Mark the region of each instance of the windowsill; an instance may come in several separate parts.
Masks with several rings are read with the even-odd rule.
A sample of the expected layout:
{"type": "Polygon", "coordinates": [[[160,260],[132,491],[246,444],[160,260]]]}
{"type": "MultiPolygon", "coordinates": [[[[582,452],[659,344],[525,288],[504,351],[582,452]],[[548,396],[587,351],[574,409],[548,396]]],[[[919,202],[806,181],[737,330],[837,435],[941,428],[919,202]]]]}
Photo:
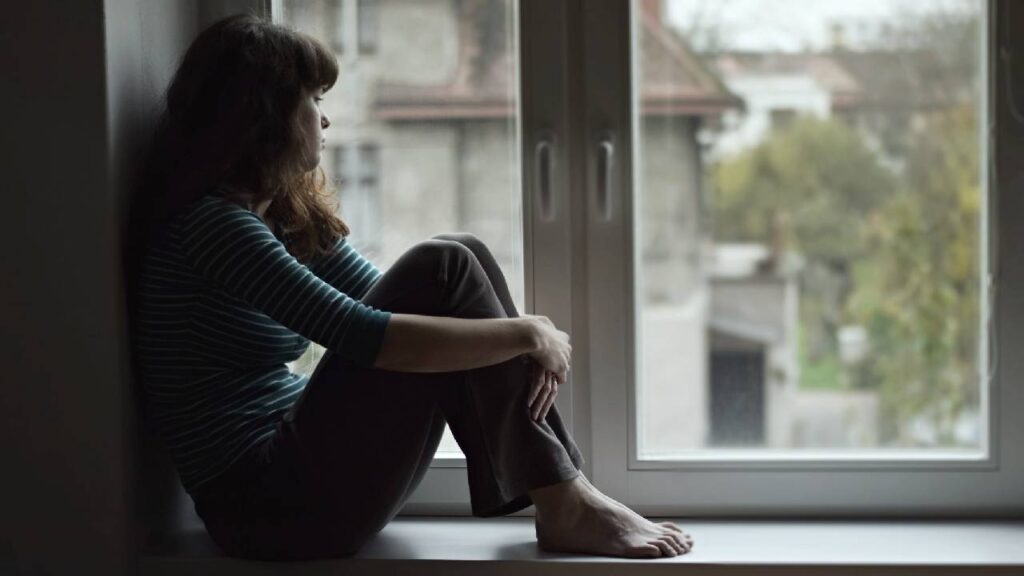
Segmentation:
{"type": "MultiPolygon", "coordinates": [[[[864,569],[871,569],[871,574],[982,574],[1024,574],[1024,520],[676,520],[696,541],[690,555],[652,560],[627,560],[608,557],[545,553],[537,548],[532,517],[477,518],[467,517],[401,517],[394,520],[353,558],[287,565],[289,574],[335,574],[340,572],[441,574],[470,573],[481,570],[480,562],[487,562],[488,573],[577,573],[583,564],[587,574],[622,574],[622,562],[631,563],[630,574],[647,567],[663,570],[670,563],[674,574],[862,574],[864,569]]],[[[261,573],[282,568],[280,563],[248,562],[225,558],[199,529],[142,556],[139,571],[144,574],[213,574],[224,575],[261,573]]]]}

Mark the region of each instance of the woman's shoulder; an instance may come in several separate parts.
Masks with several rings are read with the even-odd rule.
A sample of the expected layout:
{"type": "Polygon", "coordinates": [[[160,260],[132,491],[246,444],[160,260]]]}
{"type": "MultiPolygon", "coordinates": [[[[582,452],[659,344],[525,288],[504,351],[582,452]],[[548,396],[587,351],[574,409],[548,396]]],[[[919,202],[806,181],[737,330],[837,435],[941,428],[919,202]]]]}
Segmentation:
{"type": "Polygon", "coordinates": [[[254,219],[259,220],[258,216],[245,207],[242,203],[233,198],[227,190],[220,188],[215,188],[194,199],[184,206],[179,215],[185,224],[199,220],[208,220],[212,218],[223,219],[254,219]]]}

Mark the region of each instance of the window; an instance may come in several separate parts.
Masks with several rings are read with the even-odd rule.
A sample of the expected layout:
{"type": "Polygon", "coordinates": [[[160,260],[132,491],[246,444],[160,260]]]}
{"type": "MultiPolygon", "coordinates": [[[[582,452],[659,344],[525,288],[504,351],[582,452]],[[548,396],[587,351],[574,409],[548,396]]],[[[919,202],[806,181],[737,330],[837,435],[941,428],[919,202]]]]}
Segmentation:
{"type": "MultiPolygon", "coordinates": [[[[1023,407],[989,361],[995,346],[991,197],[995,165],[984,128],[990,125],[994,61],[993,5],[980,0],[864,3],[838,12],[831,3],[793,0],[765,18],[759,2],[743,0],[714,8],[706,0],[597,0],[585,4],[549,0],[375,4],[376,64],[354,68],[334,103],[346,125],[333,127],[354,142],[375,142],[379,207],[379,267],[429,234],[458,229],[473,231],[497,251],[520,309],[547,315],[574,334],[574,374],[557,401],[587,458],[588,474],[606,493],[649,514],[956,513],[999,509],[1021,494],[1024,459],[999,448],[1024,439],[1000,420],[993,406],[1023,407]]],[[[412,504],[435,510],[466,503],[455,459],[441,453],[412,504]]],[[[351,178],[358,179],[361,150],[351,149],[351,178]]],[[[362,183],[342,203],[361,206],[362,183]]]]}
{"type": "Polygon", "coordinates": [[[380,252],[381,246],[380,192],[379,187],[380,171],[379,148],[373,144],[331,146],[333,180],[338,191],[341,215],[349,226],[351,231],[349,238],[354,247],[370,259],[380,252]]]}
{"type": "Polygon", "coordinates": [[[636,180],[641,266],[637,267],[638,301],[638,385],[643,402],[637,405],[639,459],[680,458],[707,445],[729,444],[784,452],[796,458],[804,448],[828,449],[834,457],[857,451],[905,461],[940,453],[951,458],[981,458],[985,452],[984,419],[980,404],[985,371],[980,352],[987,346],[982,324],[983,140],[982,3],[917,3],[915,15],[864,7],[855,22],[877,30],[843,46],[823,42],[850,15],[834,14],[817,2],[790,3],[808,21],[795,28],[761,20],[740,30],[727,26],[733,18],[753,23],[756,9],[739,4],[697,23],[701,1],[679,0],[636,4],[634,22],[636,180]],[[695,152],[690,116],[714,116],[736,107],[738,99],[747,105],[747,122],[709,136],[741,143],[710,158],[695,152]],[[648,93],[677,87],[673,109],[650,111],[648,93]],[[665,246],[708,245],[696,260],[680,253],[666,258],[665,246]],[[694,206],[706,187],[713,209],[704,216],[694,206]],[[709,217],[712,226],[693,226],[692,218],[709,217]],[[689,109],[694,93],[701,95],[703,108],[689,109]],[[762,130],[747,130],[766,115],[762,130]],[[688,399],[708,398],[709,409],[688,399]],[[901,119],[918,118],[916,130],[901,119]]]}
{"type": "Polygon", "coordinates": [[[345,4],[344,0],[328,0],[325,6],[328,16],[330,47],[338,54],[342,54],[345,49],[345,44],[344,40],[346,35],[345,30],[346,23],[345,12],[345,4]]]}
{"type": "Polygon", "coordinates": [[[377,2],[373,0],[320,0],[320,2],[306,2],[300,3],[290,0],[286,5],[286,21],[300,25],[304,20],[315,19],[318,13],[323,13],[323,25],[318,27],[307,25],[301,27],[307,30],[317,30],[322,39],[328,41],[331,48],[339,55],[344,53],[347,47],[357,46],[359,55],[373,54],[377,49],[377,2]],[[350,41],[355,38],[355,42],[350,41]]]}
{"type": "MultiPolygon", "coordinates": [[[[512,0],[490,0],[483,2],[379,2],[372,0],[316,0],[299,2],[286,1],[275,18],[329,42],[341,61],[340,79],[321,104],[333,123],[326,133],[329,149],[322,164],[339,198],[340,214],[350,227],[349,242],[383,272],[411,245],[440,233],[471,232],[486,242],[501,266],[518,309],[525,310],[525,291],[519,150],[518,65],[516,57],[515,4],[512,0]]],[[[445,432],[436,462],[464,475],[464,457],[449,430],[445,432]]],[[[311,373],[323,351],[315,344],[291,369],[311,373]]]]}
{"type": "Polygon", "coordinates": [[[377,49],[377,0],[358,0],[358,43],[360,54],[373,54],[377,49]]]}

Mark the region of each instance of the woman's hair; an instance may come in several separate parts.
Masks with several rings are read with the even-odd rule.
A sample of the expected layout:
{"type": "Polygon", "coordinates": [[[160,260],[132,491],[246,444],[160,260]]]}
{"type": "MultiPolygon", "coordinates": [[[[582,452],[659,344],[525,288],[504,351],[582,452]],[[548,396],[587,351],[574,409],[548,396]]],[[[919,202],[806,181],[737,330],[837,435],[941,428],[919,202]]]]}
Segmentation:
{"type": "Polygon", "coordinates": [[[168,221],[183,207],[216,188],[226,189],[228,198],[240,202],[242,193],[250,193],[253,206],[270,197],[274,198],[265,215],[276,224],[287,250],[302,262],[330,249],[338,237],[350,234],[347,226],[335,213],[334,196],[321,167],[308,171],[302,168],[303,135],[296,113],[304,92],[331,88],[338,77],[338,64],[332,53],[315,38],[248,14],[227,17],[209,26],[192,42],[166,92],[166,107],[159,120],[144,171],[142,185],[153,235],[161,235],[168,221]]]}

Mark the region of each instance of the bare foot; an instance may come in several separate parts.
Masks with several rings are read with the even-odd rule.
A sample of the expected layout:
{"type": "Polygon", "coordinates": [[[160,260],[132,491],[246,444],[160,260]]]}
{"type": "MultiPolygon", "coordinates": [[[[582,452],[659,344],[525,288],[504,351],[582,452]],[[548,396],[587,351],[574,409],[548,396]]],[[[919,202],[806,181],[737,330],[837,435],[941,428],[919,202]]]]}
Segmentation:
{"type": "MultiPolygon", "coordinates": [[[[581,472],[578,477],[587,485],[589,489],[608,502],[618,507],[635,514],[633,511],[621,503],[601,492],[589,482],[589,479],[581,472]]],[[[693,544],[692,537],[675,524],[671,522],[656,523],[660,526],[666,527],[675,531],[683,535],[685,539],[689,541],[690,547],[692,550],[693,544]]]]}
{"type": "Polygon", "coordinates": [[[672,556],[688,552],[692,546],[692,538],[672,523],[656,523],[649,521],[596,489],[581,474],[572,480],[530,492],[537,509],[536,530],[539,547],[548,552],[571,552],[636,558],[672,556]]]}

